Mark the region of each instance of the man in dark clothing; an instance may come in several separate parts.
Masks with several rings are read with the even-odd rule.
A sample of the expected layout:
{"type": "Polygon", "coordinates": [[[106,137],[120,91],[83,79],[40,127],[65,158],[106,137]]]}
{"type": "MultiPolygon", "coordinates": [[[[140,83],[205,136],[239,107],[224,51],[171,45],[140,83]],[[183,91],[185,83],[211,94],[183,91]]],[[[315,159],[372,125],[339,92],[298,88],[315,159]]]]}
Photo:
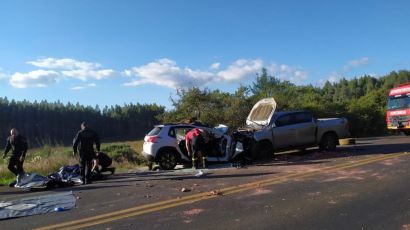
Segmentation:
{"type": "Polygon", "coordinates": [[[98,136],[96,132],[92,130],[88,127],[87,123],[83,122],[81,125],[81,129],[76,135],[73,141],[73,149],[75,156],[77,153],[77,147],[79,151],[80,161],[80,170],[83,183],[84,184],[92,183],[91,182],[90,178],[91,174],[92,161],[95,157],[94,144],[95,143],[98,153],[100,150],[100,141],[98,136]]]}
{"type": "Polygon", "coordinates": [[[100,173],[110,171],[112,176],[113,173],[114,175],[115,169],[114,167],[107,168],[112,164],[112,159],[106,154],[102,152],[97,152],[96,155],[95,159],[93,161],[93,166],[91,171],[95,171],[98,173],[100,173]],[[100,165],[101,167],[101,168],[99,167],[100,165]]]}
{"type": "MultiPolygon", "coordinates": [[[[27,143],[25,139],[22,135],[19,134],[17,129],[13,128],[10,132],[10,135],[7,139],[5,150],[3,155],[3,159],[4,159],[9,151],[12,150],[12,155],[10,159],[8,164],[8,168],[11,172],[17,176],[24,173],[23,165],[26,154],[28,147],[27,143]]],[[[15,182],[14,182],[9,186],[14,186],[15,182]]]]}

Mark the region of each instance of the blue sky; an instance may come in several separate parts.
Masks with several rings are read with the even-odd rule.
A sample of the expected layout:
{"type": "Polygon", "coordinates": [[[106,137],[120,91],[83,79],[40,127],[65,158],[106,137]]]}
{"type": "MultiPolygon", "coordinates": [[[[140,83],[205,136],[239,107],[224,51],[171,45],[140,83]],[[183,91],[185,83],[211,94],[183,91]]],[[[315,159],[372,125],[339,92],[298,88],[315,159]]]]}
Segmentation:
{"type": "Polygon", "coordinates": [[[40,100],[68,102],[100,106],[129,103],[156,103],[171,108],[169,97],[175,95],[176,89],[195,86],[232,92],[241,84],[250,84],[262,67],[266,67],[270,74],[299,85],[312,84],[320,87],[327,80],[334,82],[343,77],[348,79],[366,74],[379,76],[402,69],[410,69],[410,18],[408,14],[410,2],[405,0],[322,1],[272,0],[140,0],[136,1],[78,0],[65,1],[59,0],[1,0],[0,5],[0,97],[19,100],[40,100]]]}

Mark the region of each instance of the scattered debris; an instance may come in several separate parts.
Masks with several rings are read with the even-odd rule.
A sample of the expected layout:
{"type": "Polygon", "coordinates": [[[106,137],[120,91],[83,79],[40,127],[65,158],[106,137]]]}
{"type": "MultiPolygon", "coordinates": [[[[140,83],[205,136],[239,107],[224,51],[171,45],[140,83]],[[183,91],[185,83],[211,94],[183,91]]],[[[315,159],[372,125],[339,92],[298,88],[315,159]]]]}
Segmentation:
{"type": "Polygon", "coordinates": [[[337,202],[335,200],[331,199],[331,200],[327,202],[330,204],[337,204],[337,202]]]}
{"type": "Polygon", "coordinates": [[[63,207],[56,207],[55,206],[54,211],[58,212],[65,211],[65,208],[63,207]]]}
{"type": "Polygon", "coordinates": [[[213,196],[222,195],[222,194],[223,193],[218,190],[212,190],[212,192],[211,190],[209,194],[213,196]]]}
{"type": "Polygon", "coordinates": [[[195,174],[196,177],[200,177],[204,175],[203,171],[201,170],[199,170],[198,173],[195,174]]]}
{"type": "Polygon", "coordinates": [[[204,209],[196,209],[198,208],[189,210],[183,212],[185,216],[186,215],[197,215],[204,211],[204,209]]]}
{"type": "Polygon", "coordinates": [[[181,192],[190,192],[191,190],[187,188],[185,188],[185,187],[181,189],[181,192]]]}
{"type": "Polygon", "coordinates": [[[256,188],[253,193],[249,194],[249,196],[254,196],[268,194],[272,192],[271,190],[264,188],[256,188]]]}

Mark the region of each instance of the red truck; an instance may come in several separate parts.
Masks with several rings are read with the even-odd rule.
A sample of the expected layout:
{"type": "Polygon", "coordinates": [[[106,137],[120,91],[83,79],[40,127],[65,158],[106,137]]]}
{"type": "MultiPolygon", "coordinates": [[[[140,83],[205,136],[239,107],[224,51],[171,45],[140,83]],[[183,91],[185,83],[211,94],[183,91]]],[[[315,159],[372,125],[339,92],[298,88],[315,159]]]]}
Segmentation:
{"type": "Polygon", "coordinates": [[[391,130],[397,130],[402,132],[407,135],[410,135],[410,83],[405,83],[391,89],[389,93],[387,107],[387,117],[386,115],[387,128],[391,130]]]}

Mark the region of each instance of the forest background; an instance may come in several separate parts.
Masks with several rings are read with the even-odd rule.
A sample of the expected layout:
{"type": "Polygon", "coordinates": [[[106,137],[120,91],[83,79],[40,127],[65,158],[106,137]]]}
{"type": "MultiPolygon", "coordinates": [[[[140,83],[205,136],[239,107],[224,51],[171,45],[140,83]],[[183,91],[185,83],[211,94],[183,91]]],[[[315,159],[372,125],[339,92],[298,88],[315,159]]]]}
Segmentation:
{"type": "Polygon", "coordinates": [[[94,130],[98,132],[103,142],[129,141],[142,139],[154,125],[162,123],[180,122],[196,116],[204,123],[211,125],[224,124],[228,125],[232,131],[245,124],[245,120],[253,105],[259,100],[266,97],[274,97],[277,103],[277,111],[292,110],[310,110],[317,118],[332,117],[345,117],[351,122],[351,131],[353,137],[388,135],[385,118],[388,90],[400,84],[410,82],[410,72],[406,70],[394,71],[384,76],[376,77],[366,75],[347,80],[343,78],[338,82],[333,83],[327,82],[321,87],[309,85],[297,85],[268,74],[264,67],[250,85],[243,85],[239,87],[232,93],[200,88],[178,89],[176,97],[170,99],[172,103],[172,108],[167,110],[164,106],[153,104],[132,104],[118,105],[102,108],[69,103],[39,101],[15,101],[0,97],[0,139],[5,141],[12,127],[17,128],[28,140],[30,147],[39,147],[44,145],[57,146],[66,146],[71,144],[74,136],[79,129],[82,121],[88,122],[94,130]]]}

